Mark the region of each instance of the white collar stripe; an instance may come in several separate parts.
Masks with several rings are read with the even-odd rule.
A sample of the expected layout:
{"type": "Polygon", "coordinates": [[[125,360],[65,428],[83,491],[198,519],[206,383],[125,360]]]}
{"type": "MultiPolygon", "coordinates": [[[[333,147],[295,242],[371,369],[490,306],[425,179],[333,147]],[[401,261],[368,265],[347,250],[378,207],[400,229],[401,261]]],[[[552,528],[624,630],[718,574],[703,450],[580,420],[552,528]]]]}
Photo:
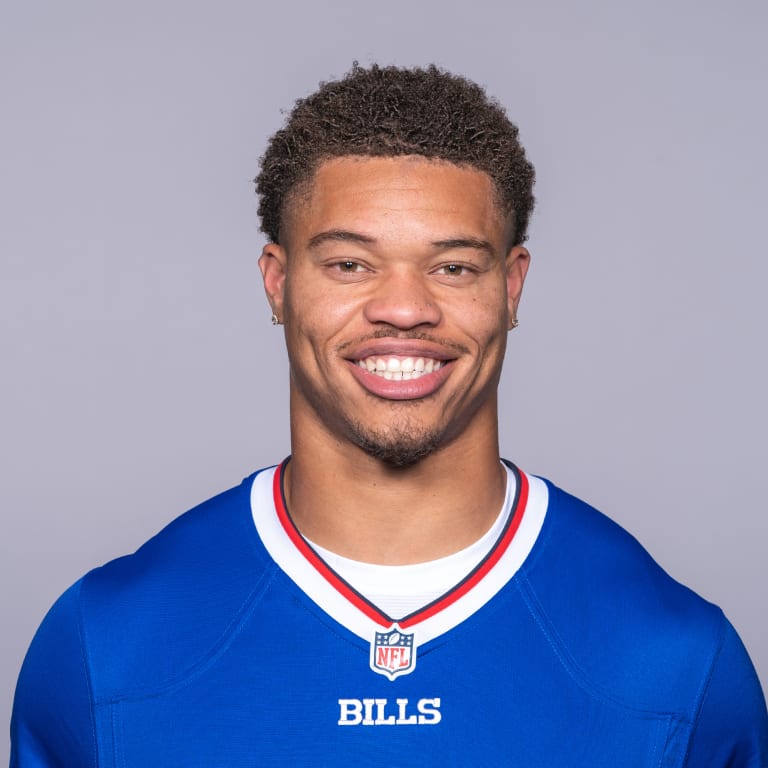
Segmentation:
{"type": "Polygon", "coordinates": [[[309,544],[296,527],[288,512],[283,491],[283,477],[288,458],[279,465],[274,473],[273,490],[274,507],[282,527],[286,534],[299,552],[330,585],[366,615],[382,627],[388,627],[392,624],[393,620],[370,603],[327,564],[309,544]]]}
{"type": "Polygon", "coordinates": [[[519,527],[524,515],[528,496],[528,485],[527,478],[515,467],[511,467],[516,482],[515,495],[506,524],[497,541],[490,551],[476,567],[460,582],[444,595],[425,607],[398,622],[399,626],[406,629],[432,616],[454,603],[469,592],[481,581],[500,559],[511,543],[519,527]]]}
{"type": "MultiPolygon", "coordinates": [[[[261,472],[254,479],[251,491],[251,510],[256,528],[269,554],[277,564],[320,608],[353,633],[366,640],[370,639],[375,628],[392,626],[393,620],[370,603],[329,567],[304,539],[291,520],[284,503],[281,482],[283,464],[279,467],[261,472]]],[[[528,556],[537,539],[546,514],[548,495],[545,483],[516,469],[507,469],[516,475],[516,491],[511,514],[497,542],[488,554],[468,576],[445,595],[396,623],[416,633],[418,643],[422,644],[446,632],[468,618],[498,593],[514,575],[528,556]]]]}

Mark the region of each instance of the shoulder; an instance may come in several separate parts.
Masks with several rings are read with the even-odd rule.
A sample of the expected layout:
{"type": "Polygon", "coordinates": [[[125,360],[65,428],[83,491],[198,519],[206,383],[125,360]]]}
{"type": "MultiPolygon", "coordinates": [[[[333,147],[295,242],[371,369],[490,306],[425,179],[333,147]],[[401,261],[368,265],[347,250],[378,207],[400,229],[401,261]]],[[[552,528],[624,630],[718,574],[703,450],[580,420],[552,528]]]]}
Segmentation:
{"type": "Polygon", "coordinates": [[[207,590],[209,584],[236,570],[242,561],[251,559],[257,539],[250,512],[250,492],[253,476],[249,476],[239,485],[213,497],[176,518],[132,554],[114,560],[84,575],[82,590],[84,605],[92,604],[102,611],[113,605],[115,614],[123,615],[126,608],[130,609],[139,595],[152,600],[163,598],[155,592],[159,587],[176,597],[192,591],[199,599],[207,590]]]}
{"type": "Polygon", "coordinates": [[[532,611],[536,613],[551,642],[559,648],[565,663],[588,685],[622,703],[642,709],[671,711],[693,720],[716,661],[733,630],[721,610],[669,576],[633,536],[600,512],[547,482],[549,497],[547,515],[539,540],[522,574],[522,585],[532,611]]]}
{"type": "Polygon", "coordinates": [[[114,561],[86,575],[81,590],[81,606],[85,638],[95,679],[94,688],[105,696],[171,683],[194,667],[225,640],[237,616],[244,611],[271,572],[271,561],[260,542],[253,523],[250,503],[253,475],[240,485],[218,495],[180,516],[133,554],[114,561]]]}
{"type": "Polygon", "coordinates": [[[195,667],[226,638],[233,623],[272,572],[272,564],[257,535],[249,508],[253,475],[237,486],[216,496],[181,515],[132,554],[110,562],[86,574],[52,611],[67,614],[57,621],[79,626],[84,659],[95,700],[107,699],[169,684],[195,667]]]}
{"type": "Polygon", "coordinates": [[[604,514],[545,480],[548,492],[547,514],[538,545],[532,554],[528,572],[536,574],[536,582],[542,593],[552,600],[559,596],[564,604],[571,604],[571,598],[577,599],[581,609],[599,610],[606,615],[629,613],[628,606],[641,622],[652,617],[658,621],[691,622],[698,628],[717,626],[721,620],[720,610],[672,578],[653,558],[634,536],[604,514]],[[563,569],[558,579],[553,570],[553,566],[563,569]]]}
{"type": "Polygon", "coordinates": [[[81,582],[77,582],[62,595],[50,610],[37,631],[24,660],[16,688],[11,723],[11,767],[25,764],[30,755],[58,755],[62,766],[96,766],[96,751],[90,680],[84,653],[79,606],[81,582]]]}
{"type": "Polygon", "coordinates": [[[229,633],[229,627],[270,572],[270,562],[257,537],[250,510],[251,475],[242,484],[203,503],[177,518],[136,552],[91,571],[67,590],[50,609],[33,639],[20,672],[13,708],[11,765],[20,764],[32,755],[55,755],[62,765],[96,765],[94,709],[100,702],[170,683],[196,666],[229,633]]]}

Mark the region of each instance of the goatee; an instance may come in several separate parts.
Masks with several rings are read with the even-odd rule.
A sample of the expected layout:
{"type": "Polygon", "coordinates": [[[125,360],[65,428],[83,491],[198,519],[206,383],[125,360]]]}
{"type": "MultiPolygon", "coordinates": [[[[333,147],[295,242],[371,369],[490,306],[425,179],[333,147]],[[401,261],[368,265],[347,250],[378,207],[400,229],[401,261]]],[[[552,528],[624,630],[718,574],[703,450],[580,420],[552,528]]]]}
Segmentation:
{"type": "Polygon", "coordinates": [[[384,431],[373,430],[358,422],[350,425],[352,429],[352,441],[370,456],[381,461],[393,468],[406,468],[414,465],[434,452],[438,448],[440,441],[440,433],[436,430],[431,431],[422,429],[418,431],[410,430],[406,427],[384,431]]]}

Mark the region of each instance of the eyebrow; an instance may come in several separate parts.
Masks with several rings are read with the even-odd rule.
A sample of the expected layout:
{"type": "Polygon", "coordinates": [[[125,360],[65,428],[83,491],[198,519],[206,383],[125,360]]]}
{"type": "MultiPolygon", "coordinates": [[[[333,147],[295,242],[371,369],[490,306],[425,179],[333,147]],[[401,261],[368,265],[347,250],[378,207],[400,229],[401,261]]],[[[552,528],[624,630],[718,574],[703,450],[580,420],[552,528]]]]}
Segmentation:
{"type": "Polygon", "coordinates": [[[308,248],[315,248],[328,241],[339,242],[354,242],[364,244],[370,244],[375,242],[374,238],[356,232],[338,229],[334,229],[318,233],[311,238],[308,243],[308,248]]]}
{"type": "MultiPolygon", "coordinates": [[[[351,242],[363,244],[371,244],[376,242],[375,238],[357,232],[339,229],[333,229],[318,233],[311,238],[308,243],[309,248],[315,248],[327,242],[351,242]]],[[[430,245],[439,250],[473,249],[485,252],[491,256],[495,256],[495,251],[490,242],[479,238],[469,237],[459,237],[433,241],[430,245]]]]}
{"type": "Polygon", "coordinates": [[[441,250],[466,249],[472,249],[485,252],[491,256],[495,256],[496,252],[490,242],[482,239],[471,237],[463,237],[459,238],[453,238],[432,242],[431,245],[441,250]]]}

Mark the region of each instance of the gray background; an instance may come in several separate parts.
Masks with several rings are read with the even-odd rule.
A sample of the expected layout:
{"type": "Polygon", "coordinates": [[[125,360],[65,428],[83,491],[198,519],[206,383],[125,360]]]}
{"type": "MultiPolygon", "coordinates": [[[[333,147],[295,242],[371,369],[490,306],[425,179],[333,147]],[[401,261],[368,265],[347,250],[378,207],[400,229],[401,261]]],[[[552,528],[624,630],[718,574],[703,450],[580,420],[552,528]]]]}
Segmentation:
{"type": "Polygon", "coordinates": [[[407,65],[435,62],[480,81],[508,108],[538,169],[537,206],[530,243],[534,259],[502,385],[503,454],[594,503],[632,531],[673,575],[724,607],[744,638],[765,685],[768,680],[764,495],[766,412],[765,225],[768,117],[765,98],[767,9],[765,2],[467,2],[397,0],[375,5],[345,0],[271,6],[255,2],[4,2],[0,14],[1,408],[0,566],[3,626],[0,642],[0,720],[7,721],[16,674],[33,631],[56,595],[89,568],[134,548],[180,512],[288,453],[285,357],[280,332],[271,328],[256,263],[261,246],[251,182],[267,136],[281,124],[280,110],[330,76],[343,74],[355,59],[407,65]]]}

